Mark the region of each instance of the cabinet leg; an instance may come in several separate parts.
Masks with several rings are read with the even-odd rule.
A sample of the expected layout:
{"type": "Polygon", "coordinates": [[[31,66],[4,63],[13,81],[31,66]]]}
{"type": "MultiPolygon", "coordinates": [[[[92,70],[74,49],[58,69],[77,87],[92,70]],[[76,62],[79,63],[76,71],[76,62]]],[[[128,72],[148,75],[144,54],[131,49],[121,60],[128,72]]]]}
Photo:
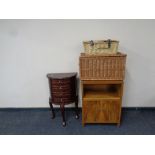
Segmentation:
{"type": "Polygon", "coordinates": [[[84,117],[85,119],[84,114],[84,107],[82,107],[82,125],[84,128],[85,124],[85,120],[84,117]]]}
{"type": "Polygon", "coordinates": [[[65,115],[64,104],[60,104],[60,106],[62,117],[62,122],[63,120],[62,125],[65,126],[66,126],[65,115]]]}
{"type": "Polygon", "coordinates": [[[51,99],[49,99],[49,103],[52,113],[52,117],[50,118],[54,119],[55,118],[55,114],[54,110],[51,99]]]}
{"type": "Polygon", "coordinates": [[[75,107],[76,117],[74,118],[79,119],[79,115],[78,106],[78,96],[75,102],[75,107]]]}
{"type": "Polygon", "coordinates": [[[83,128],[85,125],[85,123],[83,121],[82,124],[83,128]]]}
{"type": "Polygon", "coordinates": [[[120,127],[120,123],[121,122],[117,123],[117,127],[120,127]]]}

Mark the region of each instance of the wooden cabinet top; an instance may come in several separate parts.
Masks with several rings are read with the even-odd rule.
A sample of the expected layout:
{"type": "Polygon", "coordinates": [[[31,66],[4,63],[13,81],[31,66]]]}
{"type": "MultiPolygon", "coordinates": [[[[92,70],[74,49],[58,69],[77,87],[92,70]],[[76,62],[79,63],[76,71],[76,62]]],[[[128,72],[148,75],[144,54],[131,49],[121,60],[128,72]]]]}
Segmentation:
{"type": "Polygon", "coordinates": [[[77,75],[77,73],[75,72],[71,72],[73,73],[51,73],[47,74],[47,77],[50,79],[64,79],[73,77],[77,75]]]}

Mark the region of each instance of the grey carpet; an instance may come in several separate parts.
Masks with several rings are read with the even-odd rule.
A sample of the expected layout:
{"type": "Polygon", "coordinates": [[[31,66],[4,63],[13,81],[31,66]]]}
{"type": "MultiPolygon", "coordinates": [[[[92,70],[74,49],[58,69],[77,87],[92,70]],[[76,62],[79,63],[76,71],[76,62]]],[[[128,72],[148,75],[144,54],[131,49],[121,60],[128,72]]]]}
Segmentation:
{"type": "Polygon", "coordinates": [[[75,114],[73,110],[74,109],[67,109],[66,112],[67,127],[62,127],[62,121],[61,114],[59,110],[60,109],[56,109],[56,115],[55,119],[51,120],[51,113],[49,109],[0,109],[0,134],[3,135],[59,135],[95,135],[131,135],[129,134],[138,135],[150,135],[155,134],[155,109],[138,109],[140,110],[132,109],[123,109],[122,112],[122,118],[121,125],[122,126],[118,127],[114,124],[89,124],[84,126],[86,127],[82,127],[81,120],[81,110],[80,113],[80,119],[76,120],[75,118],[75,114]]]}

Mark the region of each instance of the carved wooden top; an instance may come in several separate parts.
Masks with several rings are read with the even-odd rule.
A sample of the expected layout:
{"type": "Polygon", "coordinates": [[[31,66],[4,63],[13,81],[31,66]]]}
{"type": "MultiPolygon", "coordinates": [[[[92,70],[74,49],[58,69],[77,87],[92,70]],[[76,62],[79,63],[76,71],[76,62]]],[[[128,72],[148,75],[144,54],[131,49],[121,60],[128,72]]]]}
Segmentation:
{"type": "Polygon", "coordinates": [[[75,72],[71,72],[73,73],[51,73],[47,74],[47,77],[51,79],[64,79],[73,77],[77,75],[77,73],[75,72]]]}

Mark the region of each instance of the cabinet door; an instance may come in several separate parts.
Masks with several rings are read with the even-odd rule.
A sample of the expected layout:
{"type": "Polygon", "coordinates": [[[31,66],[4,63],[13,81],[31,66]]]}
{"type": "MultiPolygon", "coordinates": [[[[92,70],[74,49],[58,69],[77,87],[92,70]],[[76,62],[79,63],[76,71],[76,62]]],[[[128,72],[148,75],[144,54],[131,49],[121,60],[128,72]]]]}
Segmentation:
{"type": "Polygon", "coordinates": [[[105,101],[84,101],[83,104],[83,111],[82,116],[85,123],[117,123],[119,122],[120,106],[120,102],[116,100],[117,101],[109,101],[103,100],[105,101]]]}
{"type": "Polygon", "coordinates": [[[119,118],[121,110],[120,101],[114,100],[110,100],[112,101],[101,101],[101,106],[102,104],[101,108],[102,110],[101,112],[105,121],[105,122],[110,123],[117,123],[119,122],[119,118]]]}
{"type": "Polygon", "coordinates": [[[83,103],[82,116],[84,120],[84,122],[91,123],[96,122],[100,117],[97,115],[100,115],[99,111],[100,109],[100,103],[101,105],[100,101],[84,101],[83,103]],[[99,118],[97,118],[98,116],[99,118]]]}

